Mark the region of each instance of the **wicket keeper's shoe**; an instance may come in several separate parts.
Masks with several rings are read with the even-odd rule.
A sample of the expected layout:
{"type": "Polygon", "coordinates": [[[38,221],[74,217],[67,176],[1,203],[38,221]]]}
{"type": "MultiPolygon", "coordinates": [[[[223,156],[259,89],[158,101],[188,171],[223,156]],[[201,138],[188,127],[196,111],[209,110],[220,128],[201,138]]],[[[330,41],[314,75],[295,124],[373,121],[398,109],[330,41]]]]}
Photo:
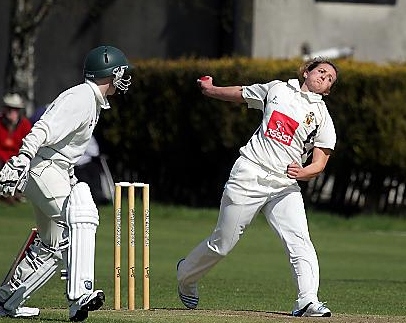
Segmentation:
{"type": "MultiPolygon", "coordinates": [[[[196,308],[198,304],[199,298],[197,295],[197,286],[198,285],[194,284],[188,288],[192,295],[187,295],[184,293],[182,291],[180,283],[178,283],[178,294],[181,301],[188,309],[194,309],[196,308]]],[[[179,269],[179,264],[186,259],[183,258],[178,261],[177,266],[177,272],[179,269]]]]}
{"type": "Polygon", "coordinates": [[[31,307],[19,307],[15,309],[10,311],[3,308],[3,307],[0,303],[0,317],[22,318],[24,317],[29,318],[39,316],[40,312],[39,308],[31,307]]]}
{"type": "Polygon", "coordinates": [[[330,309],[325,306],[325,303],[319,302],[314,302],[316,303],[309,302],[304,308],[292,311],[292,316],[301,317],[330,317],[332,314],[330,310],[330,309]]]}
{"type": "Polygon", "coordinates": [[[105,300],[105,293],[101,290],[97,290],[90,294],[85,294],[75,301],[71,301],[69,308],[69,315],[70,321],[79,322],[85,320],[88,316],[88,312],[98,310],[103,304],[105,300]]]}

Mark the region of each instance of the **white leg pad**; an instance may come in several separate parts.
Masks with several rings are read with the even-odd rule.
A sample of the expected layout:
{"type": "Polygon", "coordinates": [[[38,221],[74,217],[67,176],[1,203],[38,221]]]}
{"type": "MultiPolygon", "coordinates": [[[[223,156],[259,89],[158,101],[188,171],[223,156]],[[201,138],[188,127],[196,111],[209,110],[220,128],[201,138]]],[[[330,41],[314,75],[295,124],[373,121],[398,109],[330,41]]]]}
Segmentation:
{"type": "Polygon", "coordinates": [[[2,286],[0,292],[4,296],[12,294],[2,306],[9,311],[14,311],[26,301],[30,296],[33,293],[44,285],[55,273],[62,256],[60,251],[47,247],[39,239],[36,239],[27,252],[26,256],[17,267],[14,274],[8,283],[2,286]]]}
{"type": "Polygon", "coordinates": [[[70,247],[68,251],[68,267],[67,296],[69,300],[76,300],[84,294],[89,294],[93,292],[94,288],[94,271],[95,241],[96,231],[99,224],[99,218],[98,211],[91,195],[89,186],[85,182],[80,182],[73,187],[67,203],[66,218],[69,229],[69,233],[70,247]]]}

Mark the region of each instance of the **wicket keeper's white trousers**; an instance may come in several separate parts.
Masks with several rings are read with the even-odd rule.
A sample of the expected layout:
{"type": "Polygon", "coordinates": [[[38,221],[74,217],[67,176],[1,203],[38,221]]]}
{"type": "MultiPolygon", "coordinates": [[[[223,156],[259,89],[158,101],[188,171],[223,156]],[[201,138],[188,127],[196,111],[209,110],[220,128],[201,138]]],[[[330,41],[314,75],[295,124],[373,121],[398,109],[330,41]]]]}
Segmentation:
{"type": "MultiPolygon", "coordinates": [[[[196,284],[210,269],[233,249],[246,228],[257,214],[262,211],[271,227],[276,231],[284,246],[291,265],[294,280],[297,286],[298,292],[295,308],[302,308],[310,302],[318,302],[317,296],[319,284],[319,269],[317,256],[309,235],[307,220],[300,188],[294,180],[288,179],[285,175],[277,174],[265,170],[243,157],[239,157],[231,170],[230,176],[223,193],[217,225],[210,237],[200,243],[186,258],[180,265],[178,271],[178,280],[182,293],[192,295],[196,284]]],[[[258,286],[262,287],[259,281],[258,286]]]]}

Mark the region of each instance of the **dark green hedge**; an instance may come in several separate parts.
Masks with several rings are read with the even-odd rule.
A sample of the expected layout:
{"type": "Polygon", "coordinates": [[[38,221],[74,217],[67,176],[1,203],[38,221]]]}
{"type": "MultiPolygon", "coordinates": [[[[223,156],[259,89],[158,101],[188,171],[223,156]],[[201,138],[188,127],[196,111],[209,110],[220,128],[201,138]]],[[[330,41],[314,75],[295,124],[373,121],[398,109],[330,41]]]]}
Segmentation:
{"type": "MultiPolygon", "coordinates": [[[[215,60],[184,59],[175,61],[151,60],[134,62],[133,84],[126,96],[117,96],[112,101],[113,110],[103,112],[96,133],[102,149],[109,157],[109,165],[116,180],[143,181],[150,183],[152,197],[163,202],[207,206],[218,205],[223,186],[240,147],[245,144],[258,125],[261,116],[258,111],[248,110],[246,106],[214,100],[203,96],[196,84],[196,79],[202,75],[212,75],[216,85],[240,85],[266,82],[273,79],[297,78],[297,70],[302,62],[297,60],[255,60],[242,58],[215,60]]],[[[351,184],[353,173],[371,173],[374,180],[376,172],[401,177],[406,169],[406,107],[406,67],[402,65],[383,66],[351,61],[337,61],[340,71],[339,80],[326,100],[335,124],[338,136],[337,148],[326,172],[335,182],[332,195],[326,201],[333,208],[345,204],[346,187],[351,184]]],[[[367,182],[368,186],[360,189],[362,194],[367,194],[371,187],[367,182]]],[[[314,190],[308,192],[309,196],[315,194],[314,190]]],[[[382,183],[381,175],[376,186],[382,183]]],[[[369,183],[375,182],[368,177],[369,183]]]]}

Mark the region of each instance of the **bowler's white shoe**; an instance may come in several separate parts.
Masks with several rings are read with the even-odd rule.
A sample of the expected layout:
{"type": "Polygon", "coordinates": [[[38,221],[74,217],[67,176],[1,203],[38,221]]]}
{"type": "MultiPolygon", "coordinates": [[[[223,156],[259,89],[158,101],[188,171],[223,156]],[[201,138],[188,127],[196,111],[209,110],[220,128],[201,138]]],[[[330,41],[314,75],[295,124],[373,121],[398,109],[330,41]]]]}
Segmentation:
{"type": "Polygon", "coordinates": [[[292,316],[301,317],[330,317],[332,314],[330,310],[330,309],[325,306],[325,303],[319,302],[312,303],[312,302],[308,304],[304,307],[304,308],[292,311],[292,316]]]}
{"type": "MultiPolygon", "coordinates": [[[[180,283],[179,285],[178,283],[178,295],[182,303],[189,309],[193,309],[197,308],[198,303],[199,299],[197,291],[197,284],[192,284],[194,285],[189,286],[188,291],[189,291],[188,295],[182,292],[180,283]]],[[[179,270],[179,266],[184,259],[180,259],[177,264],[177,271],[179,270]]]]}
{"type": "Polygon", "coordinates": [[[19,318],[26,317],[26,318],[39,316],[40,312],[39,308],[31,307],[18,307],[17,309],[9,311],[9,310],[4,309],[2,305],[0,305],[0,317],[6,317],[19,318]]]}
{"type": "Polygon", "coordinates": [[[77,322],[84,321],[88,316],[88,311],[94,311],[100,308],[103,304],[105,300],[105,293],[101,290],[97,290],[90,294],[86,294],[82,295],[79,299],[70,303],[69,308],[69,315],[70,321],[77,322]]]}

